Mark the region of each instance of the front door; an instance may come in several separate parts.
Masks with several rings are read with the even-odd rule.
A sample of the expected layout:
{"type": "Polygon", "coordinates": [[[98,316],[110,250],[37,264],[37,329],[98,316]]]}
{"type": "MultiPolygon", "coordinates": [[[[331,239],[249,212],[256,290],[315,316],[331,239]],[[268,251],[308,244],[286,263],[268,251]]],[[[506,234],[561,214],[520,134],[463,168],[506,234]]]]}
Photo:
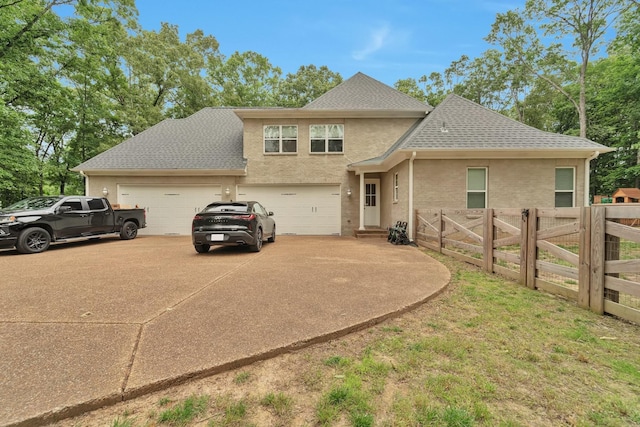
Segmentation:
{"type": "Polygon", "coordinates": [[[364,226],[373,226],[380,227],[380,200],[379,195],[380,179],[365,179],[365,189],[364,226]]]}

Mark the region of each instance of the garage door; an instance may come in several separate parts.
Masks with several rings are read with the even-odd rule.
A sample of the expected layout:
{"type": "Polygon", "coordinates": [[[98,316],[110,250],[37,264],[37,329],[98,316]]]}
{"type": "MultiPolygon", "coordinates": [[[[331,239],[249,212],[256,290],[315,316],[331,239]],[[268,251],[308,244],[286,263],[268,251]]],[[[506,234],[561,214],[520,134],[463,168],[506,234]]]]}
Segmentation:
{"type": "Polygon", "coordinates": [[[255,200],[264,205],[267,210],[274,212],[278,234],[313,235],[339,235],[341,228],[340,219],[341,215],[340,206],[340,186],[328,185],[321,186],[238,186],[238,200],[255,200]]]}
{"type": "Polygon", "coordinates": [[[160,185],[118,185],[118,203],[124,205],[144,207],[146,211],[147,228],[139,231],[141,235],[191,235],[191,223],[193,216],[208,204],[212,202],[221,200],[221,186],[190,186],[160,185]]]}

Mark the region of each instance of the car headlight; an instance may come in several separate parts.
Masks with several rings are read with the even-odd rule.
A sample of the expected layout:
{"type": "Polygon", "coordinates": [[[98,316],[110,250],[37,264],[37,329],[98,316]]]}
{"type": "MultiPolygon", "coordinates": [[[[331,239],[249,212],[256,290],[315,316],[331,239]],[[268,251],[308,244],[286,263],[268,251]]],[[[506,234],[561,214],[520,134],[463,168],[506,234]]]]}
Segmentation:
{"type": "Polygon", "coordinates": [[[14,216],[0,216],[0,224],[7,224],[16,222],[16,217],[14,216]]]}

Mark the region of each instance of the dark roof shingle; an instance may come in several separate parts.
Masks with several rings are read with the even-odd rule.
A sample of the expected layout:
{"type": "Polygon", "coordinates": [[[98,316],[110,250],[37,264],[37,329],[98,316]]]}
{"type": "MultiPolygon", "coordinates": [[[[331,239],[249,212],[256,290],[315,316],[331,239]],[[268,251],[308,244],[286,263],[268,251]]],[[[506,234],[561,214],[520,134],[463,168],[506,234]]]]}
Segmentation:
{"type": "Polygon", "coordinates": [[[111,170],[124,169],[179,169],[183,170],[196,169],[217,170],[236,169],[244,169],[246,162],[243,156],[243,123],[232,109],[220,108],[205,108],[184,119],[167,119],[110,149],[88,160],[73,169],[80,171],[107,169],[111,170]]]}
{"type": "Polygon", "coordinates": [[[422,150],[500,149],[509,150],[549,150],[566,149],[611,151],[607,147],[584,138],[547,132],[529,126],[505,116],[455,94],[451,94],[432,111],[422,122],[397,148],[401,149],[422,150]]]}
{"type": "Polygon", "coordinates": [[[321,96],[303,107],[302,109],[311,110],[401,110],[426,112],[432,110],[432,107],[362,73],[359,72],[350,78],[344,81],[321,96]]]}

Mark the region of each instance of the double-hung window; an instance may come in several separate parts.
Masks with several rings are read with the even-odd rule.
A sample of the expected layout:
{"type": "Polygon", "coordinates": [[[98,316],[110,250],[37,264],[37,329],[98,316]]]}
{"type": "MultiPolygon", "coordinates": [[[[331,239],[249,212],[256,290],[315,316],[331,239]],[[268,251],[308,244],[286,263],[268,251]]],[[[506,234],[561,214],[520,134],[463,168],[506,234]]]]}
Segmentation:
{"type": "Polygon", "coordinates": [[[467,168],[467,209],[484,209],[487,205],[486,201],[487,199],[487,168],[467,168]]]}
{"type": "Polygon", "coordinates": [[[572,167],[560,167],[555,169],[555,207],[574,207],[575,199],[575,169],[572,167]]]}
{"type": "Polygon", "coordinates": [[[344,125],[340,124],[333,124],[329,125],[310,125],[310,153],[343,153],[344,147],[344,125]]]}
{"type": "Polygon", "coordinates": [[[264,151],[266,154],[289,153],[297,153],[297,147],[298,129],[296,125],[268,125],[264,127],[264,151]]]}

